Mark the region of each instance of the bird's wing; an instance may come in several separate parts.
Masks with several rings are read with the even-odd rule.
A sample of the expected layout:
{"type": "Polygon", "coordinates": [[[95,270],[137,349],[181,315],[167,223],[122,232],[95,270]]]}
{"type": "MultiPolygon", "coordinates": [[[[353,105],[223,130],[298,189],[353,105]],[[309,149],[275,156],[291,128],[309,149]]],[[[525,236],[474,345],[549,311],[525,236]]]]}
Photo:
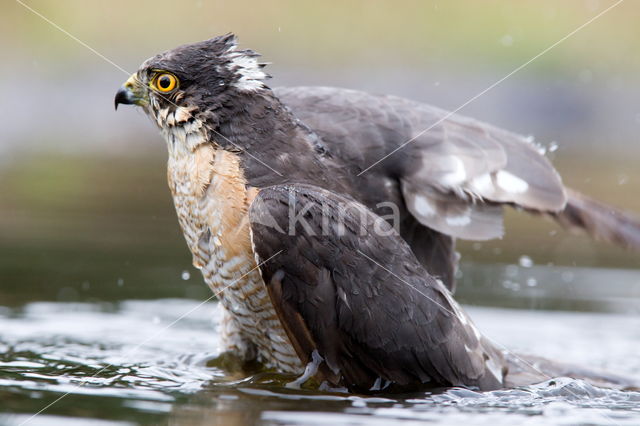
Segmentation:
{"type": "Polygon", "coordinates": [[[489,239],[502,236],[502,204],[508,204],[535,211],[546,212],[557,212],[565,208],[566,198],[563,184],[558,174],[550,163],[531,142],[520,136],[477,121],[459,116],[446,116],[445,112],[424,106],[420,110],[420,119],[416,119],[414,140],[401,149],[408,150],[407,172],[402,176],[402,188],[407,208],[421,223],[439,231],[456,237],[470,239],[489,239]]]}
{"type": "Polygon", "coordinates": [[[394,96],[378,96],[347,89],[298,87],[276,90],[277,94],[300,118],[324,139],[355,175],[363,172],[360,178],[375,181],[371,188],[382,187],[374,179],[394,177],[400,181],[400,190],[409,211],[423,225],[454,237],[479,240],[499,237],[503,234],[502,217],[502,204],[508,204],[539,212],[560,212],[566,205],[566,195],[559,175],[533,142],[526,138],[469,118],[453,115],[434,107],[394,96]]]}
{"type": "Polygon", "coordinates": [[[269,260],[259,266],[276,310],[300,358],[307,363],[315,350],[324,360],[323,380],[362,392],[380,390],[390,384],[399,388],[413,387],[464,386],[486,389],[501,388],[504,373],[502,356],[480,334],[443,285],[424,270],[406,243],[387,222],[354,200],[311,185],[282,185],[262,189],[252,203],[249,214],[253,246],[257,262],[269,260]]]}

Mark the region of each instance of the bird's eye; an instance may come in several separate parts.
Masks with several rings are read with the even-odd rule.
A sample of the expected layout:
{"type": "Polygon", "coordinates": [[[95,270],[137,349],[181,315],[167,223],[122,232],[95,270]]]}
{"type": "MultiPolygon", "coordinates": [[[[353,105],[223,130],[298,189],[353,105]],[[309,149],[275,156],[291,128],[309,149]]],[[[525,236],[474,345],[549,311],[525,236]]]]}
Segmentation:
{"type": "Polygon", "coordinates": [[[159,73],[154,79],[152,83],[153,88],[161,92],[166,93],[170,92],[175,89],[178,83],[177,78],[173,74],[167,73],[159,73]]]}

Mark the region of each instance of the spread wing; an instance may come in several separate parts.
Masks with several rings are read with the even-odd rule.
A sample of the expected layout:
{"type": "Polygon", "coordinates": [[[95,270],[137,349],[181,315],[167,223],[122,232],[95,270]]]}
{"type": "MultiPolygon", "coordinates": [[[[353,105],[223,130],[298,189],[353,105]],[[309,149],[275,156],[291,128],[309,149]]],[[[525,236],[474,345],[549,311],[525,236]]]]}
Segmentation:
{"type": "Polygon", "coordinates": [[[258,262],[268,259],[260,268],[274,306],[298,354],[304,362],[309,362],[315,350],[324,360],[320,371],[323,379],[336,386],[346,386],[351,390],[364,392],[396,388],[400,389],[448,386],[465,386],[483,389],[502,388],[504,362],[500,354],[479,333],[442,284],[424,270],[407,244],[388,223],[352,199],[310,185],[283,185],[262,189],[251,205],[249,215],[254,251],[258,262]]]}
{"type": "Polygon", "coordinates": [[[387,158],[361,175],[373,183],[370,188],[380,188],[385,178],[394,177],[400,181],[400,190],[407,208],[421,224],[447,235],[467,239],[483,240],[503,236],[502,205],[508,204],[539,212],[559,212],[564,208],[567,200],[560,177],[536,145],[526,138],[469,118],[457,115],[449,115],[446,111],[424,104],[392,96],[378,96],[346,89],[300,87],[291,89],[281,88],[275,92],[302,120],[321,136],[356,175],[391,153],[387,158]],[[409,140],[410,142],[396,152],[392,152],[409,140]],[[376,185],[376,175],[381,179],[376,185]]]}

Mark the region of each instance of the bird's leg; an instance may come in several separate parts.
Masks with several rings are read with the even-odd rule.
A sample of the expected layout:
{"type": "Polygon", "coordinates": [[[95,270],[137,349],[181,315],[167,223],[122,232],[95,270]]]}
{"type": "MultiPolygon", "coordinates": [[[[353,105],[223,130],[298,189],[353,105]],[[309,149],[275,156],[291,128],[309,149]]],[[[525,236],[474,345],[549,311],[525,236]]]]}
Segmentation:
{"type": "Polygon", "coordinates": [[[315,376],[318,371],[320,365],[324,360],[317,350],[312,351],[312,360],[306,365],[304,373],[295,380],[286,384],[286,388],[300,389],[301,385],[314,376],[315,376]]]}

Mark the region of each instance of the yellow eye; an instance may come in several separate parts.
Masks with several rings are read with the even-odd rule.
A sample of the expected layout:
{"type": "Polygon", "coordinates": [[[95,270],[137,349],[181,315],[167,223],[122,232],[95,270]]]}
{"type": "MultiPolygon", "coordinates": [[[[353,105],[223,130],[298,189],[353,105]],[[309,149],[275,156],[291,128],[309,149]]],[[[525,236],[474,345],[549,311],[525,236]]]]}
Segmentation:
{"type": "Polygon", "coordinates": [[[153,88],[161,92],[166,93],[170,92],[176,88],[178,82],[176,77],[169,73],[159,73],[154,79],[152,83],[153,88]]]}

